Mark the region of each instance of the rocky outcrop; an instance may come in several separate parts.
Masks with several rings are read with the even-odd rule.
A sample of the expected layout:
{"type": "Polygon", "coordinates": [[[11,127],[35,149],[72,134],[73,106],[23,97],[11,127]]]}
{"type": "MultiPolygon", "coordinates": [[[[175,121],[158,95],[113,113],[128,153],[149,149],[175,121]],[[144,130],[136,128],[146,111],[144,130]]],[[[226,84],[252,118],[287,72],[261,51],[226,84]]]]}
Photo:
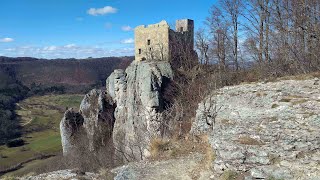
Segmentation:
{"type": "Polygon", "coordinates": [[[63,154],[66,155],[72,153],[73,150],[78,146],[79,134],[82,134],[83,130],[82,126],[83,124],[83,118],[80,113],[75,112],[71,109],[70,109],[66,111],[63,118],[60,123],[60,131],[62,144],[63,150],[63,154]]]}
{"type": "Polygon", "coordinates": [[[84,179],[93,180],[99,180],[101,179],[98,174],[87,172],[80,175],[75,171],[73,170],[58,170],[60,171],[56,171],[42,174],[33,176],[29,176],[20,178],[15,178],[13,179],[26,180],[71,180],[69,179],[76,180],[80,180],[84,179]]]}
{"type": "Polygon", "coordinates": [[[116,151],[118,155],[129,161],[133,159],[142,159],[146,156],[148,156],[148,144],[151,137],[157,136],[161,136],[162,114],[163,106],[162,91],[168,83],[173,77],[173,75],[170,64],[166,62],[157,61],[159,62],[134,62],[127,68],[125,72],[120,70],[115,70],[106,81],[106,86],[107,92],[113,99],[116,105],[115,114],[115,121],[113,133],[113,140],[116,151]]]}
{"type": "Polygon", "coordinates": [[[93,89],[85,96],[81,103],[79,112],[75,112],[71,109],[72,110],[67,110],[60,124],[60,128],[62,141],[63,151],[64,155],[72,154],[74,152],[78,150],[83,151],[81,150],[98,151],[101,147],[110,148],[110,141],[112,141],[112,132],[114,121],[115,120],[113,115],[115,107],[114,106],[111,98],[106,95],[106,93],[100,90],[93,89]]]}
{"type": "Polygon", "coordinates": [[[276,82],[247,84],[230,87],[226,87],[212,93],[209,97],[199,104],[195,121],[192,128],[191,133],[196,134],[208,134],[210,138],[210,143],[216,154],[216,159],[213,163],[216,172],[221,172],[226,170],[245,171],[249,172],[248,179],[252,178],[263,179],[271,178],[280,179],[317,179],[320,175],[320,88],[315,79],[309,80],[289,80],[276,82]]]}
{"type": "Polygon", "coordinates": [[[61,132],[64,154],[67,154],[78,147],[83,137],[78,134],[85,134],[86,150],[94,151],[104,146],[112,146],[115,150],[116,156],[123,160],[129,161],[143,158],[148,155],[148,145],[152,137],[160,136],[162,132],[162,112],[164,108],[162,94],[164,88],[173,77],[171,67],[168,62],[156,61],[158,62],[133,62],[125,71],[121,70],[116,70],[110,75],[106,81],[106,91],[93,90],[85,96],[80,106],[80,110],[78,113],[68,110],[61,122],[61,132]]]}
{"type": "Polygon", "coordinates": [[[162,180],[166,179],[183,180],[190,180],[194,179],[201,180],[208,180],[213,179],[213,173],[203,167],[204,162],[205,158],[203,154],[195,153],[185,157],[181,157],[167,160],[150,162],[138,162],[130,163],[126,165],[111,170],[115,175],[114,179],[117,180],[162,180]]]}
{"type": "Polygon", "coordinates": [[[92,90],[89,94],[85,95],[85,96],[81,103],[80,108],[80,113],[83,117],[84,121],[83,126],[86,132],[88,140],[89,150],[91,151],[99,149],[101,147],[110,146],[112,137],[113,126],[115,121],[114,114],[115,107],[113,102],[111,98],[107,94],[101,90],[92,90]]]}

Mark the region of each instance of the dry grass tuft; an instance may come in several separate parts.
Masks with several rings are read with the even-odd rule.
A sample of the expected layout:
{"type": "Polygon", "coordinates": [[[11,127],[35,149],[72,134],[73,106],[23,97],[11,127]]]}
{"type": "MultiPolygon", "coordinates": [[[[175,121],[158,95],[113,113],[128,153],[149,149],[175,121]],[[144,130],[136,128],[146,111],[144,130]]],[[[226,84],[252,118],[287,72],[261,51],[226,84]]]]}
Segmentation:
{"type": "Polygon", "coordinates": [[[202,146],[204,147],[202,147],[205,154],[205,159],[204,157],[202,165],[203,164],[204,164],[206,169],[210,169],[212,166],[213,162],[216,158],[216,155],[214,151],[209,142],[209,140],[208,135],[205,135],[201,137],[202,139],[202,146]]]}
{"type": "Polygon", "coordinates": [[[150,144],[150,149],[151,157],[156,158],[154,157],[158,157],[167,151],[171,149],[171,141],[169,140],[167,140],[159,138],[156,138],[152,140],[150,144]]]}
{"type": "Polygon", "coordinates": [[[280,156],[275,154],[270,154],[268,155],[269,161],[270,161],[272,165],[279,164],[281,161],[280,156]]]}
{"type": "Polygon", "coordinates": [[[293,76],[287,76],[279,78],[276,79],[278,80],[306,80],[314,78],[319,78],[320,76],[320,72],[312,72],[314,73],[302,74],[301,74],[293,76]]]}
{"type": "Polygon", "coordinates": [[[256,96],[259,97],[267,96],[267,93],[263,92],[258,92],[257,91],[256,96]]]}
{"type": "Polygon", "coordinates": [[[113,174],[110,170],[105,168],[101,168],[99,171],[99,177],[104,180],[113,180],[115,176],[115,174],[113,174]]]}
{"type": "Polygon", "coordinates": [[[2,176],[1,179],[4,180],[17,180],[19,179],[15,177],[10,175],[11,176],[2,176]]]}
{"type": "Polygon", "coordinates": [[[238,173],[234,171],[228,170],[224,171],[224,172],[220,177],[219,179],[222,180],[233,180],[237,178],[238,177],[238,173]]]}
{"type": "Polygon", "coordinates": [[[242,136],[237,140],[240,144],[249,145],[264,145],[264,143],[256,139],[252,138],[248,136],[242,136]]]}
{"type": "Polygon", "coordinates": [[[151,157],[150,155],[151,160],[161,160],[179,157],[190,155],[190,153],[192,153],[197,152],[205,155],[203,162],[204,163],[206,167],[211,165],[215,158],[216,157],[214,152],[208,141],[208,136],[206,135],[204,136],[190,136],[192,137],[187,136],[184,138],[180,138],[176,137],[171,139],[166,139],[156,138],[151,141],[150,146],[150,151],[151,157]]]}
{"type": "Polygon", "coordinates": [[[302,104],[306,102],[308,102],[308,100],[306,99],[302,99],[292,102],[292,105],[297,105],[302,104]]]}
{"type": "Polygon", "coordinates": [[[278,101],[280,102],[289,102],[293,99],[289,98],[284,98],[280,100],[278,101]]]}

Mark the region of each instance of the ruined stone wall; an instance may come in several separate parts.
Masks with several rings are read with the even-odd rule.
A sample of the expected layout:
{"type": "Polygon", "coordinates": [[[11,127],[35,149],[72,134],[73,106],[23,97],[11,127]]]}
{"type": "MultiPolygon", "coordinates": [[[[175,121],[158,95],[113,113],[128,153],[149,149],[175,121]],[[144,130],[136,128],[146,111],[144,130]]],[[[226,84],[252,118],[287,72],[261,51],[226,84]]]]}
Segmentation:
{"type": "Polygon", "coordinates": [[[193,47],[194,41],[194,21],[189,19],[180,19],[182,20],[177,20],[176,23],[176,32],[182,33],[184,37],[184,38],[188,38],[188,40],[193,47]]]}
{"type": "Polygon", "coordinates": [[[146,28],[143,24],[142,26],[138,26],[135,30],[135,59],[136,61],[140,61],[144,59],[153,60],[168,60],[169,58],[170,53],[169,46],[169,32],[170,28],[167,22],[166,21],[162,21],[158,24],[148,25],[146,28]]]}
{"type": "Polygon", "coordinates": [[[194,21],[189,19],[176,20],[176,30],[172,30],[166,21],[161,21],[160,23],[146,26],[138,26],[135,30],[135,61],[148,60],[163,60],[168,61],[174,57],[188,54],[194,54],[194,21]]]}

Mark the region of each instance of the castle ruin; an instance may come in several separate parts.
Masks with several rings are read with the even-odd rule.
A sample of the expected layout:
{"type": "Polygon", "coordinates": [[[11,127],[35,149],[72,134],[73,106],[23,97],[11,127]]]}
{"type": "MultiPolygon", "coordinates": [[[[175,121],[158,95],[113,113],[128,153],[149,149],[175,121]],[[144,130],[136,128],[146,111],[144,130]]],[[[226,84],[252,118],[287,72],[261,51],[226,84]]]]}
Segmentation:
{"type": "Polygon", "coordinates": [[[176,29],[172,30],[167,22],[163,20],[159,23],[146,26],[142,25],[135,28],[135,61],[150,60],[163,60],[168,61],[180,54],[185,53],[182,51],[194,52],[194,21],[189,19],[176,20],[176,29]]]}

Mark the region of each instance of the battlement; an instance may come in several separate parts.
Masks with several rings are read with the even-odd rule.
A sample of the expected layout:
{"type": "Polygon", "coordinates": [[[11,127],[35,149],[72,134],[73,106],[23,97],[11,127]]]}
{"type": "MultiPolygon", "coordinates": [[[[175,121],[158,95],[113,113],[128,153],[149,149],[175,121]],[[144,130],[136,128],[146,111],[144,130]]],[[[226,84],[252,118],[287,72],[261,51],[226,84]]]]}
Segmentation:
{"type": "Polygon", "coordinates": [[[189,19],[183,19],[181,20],[177,20],[175,30],[172,30],[169,25],[165,20],[155,24],[137,26],[135,29],[135,61],[150,60],[162,60],[169,61],[174,54],[174,51],[180,48],[175,45],[177,44],[181,44],[181,48],[186,47],[193,51],[194,37],[194,21],[189,19]],[[176,43],[180,40],[184,40],[184,43],[176,43]]]}
{"type": "Polygon", "coordinates": [[[141,25],[136,27],[136,29],[140,29],[151,28],[163,27],[167,27],[170,28],[169,24],[164,20],[163,20],[160,22],[155,24],[145,25],[141,25]]]}

